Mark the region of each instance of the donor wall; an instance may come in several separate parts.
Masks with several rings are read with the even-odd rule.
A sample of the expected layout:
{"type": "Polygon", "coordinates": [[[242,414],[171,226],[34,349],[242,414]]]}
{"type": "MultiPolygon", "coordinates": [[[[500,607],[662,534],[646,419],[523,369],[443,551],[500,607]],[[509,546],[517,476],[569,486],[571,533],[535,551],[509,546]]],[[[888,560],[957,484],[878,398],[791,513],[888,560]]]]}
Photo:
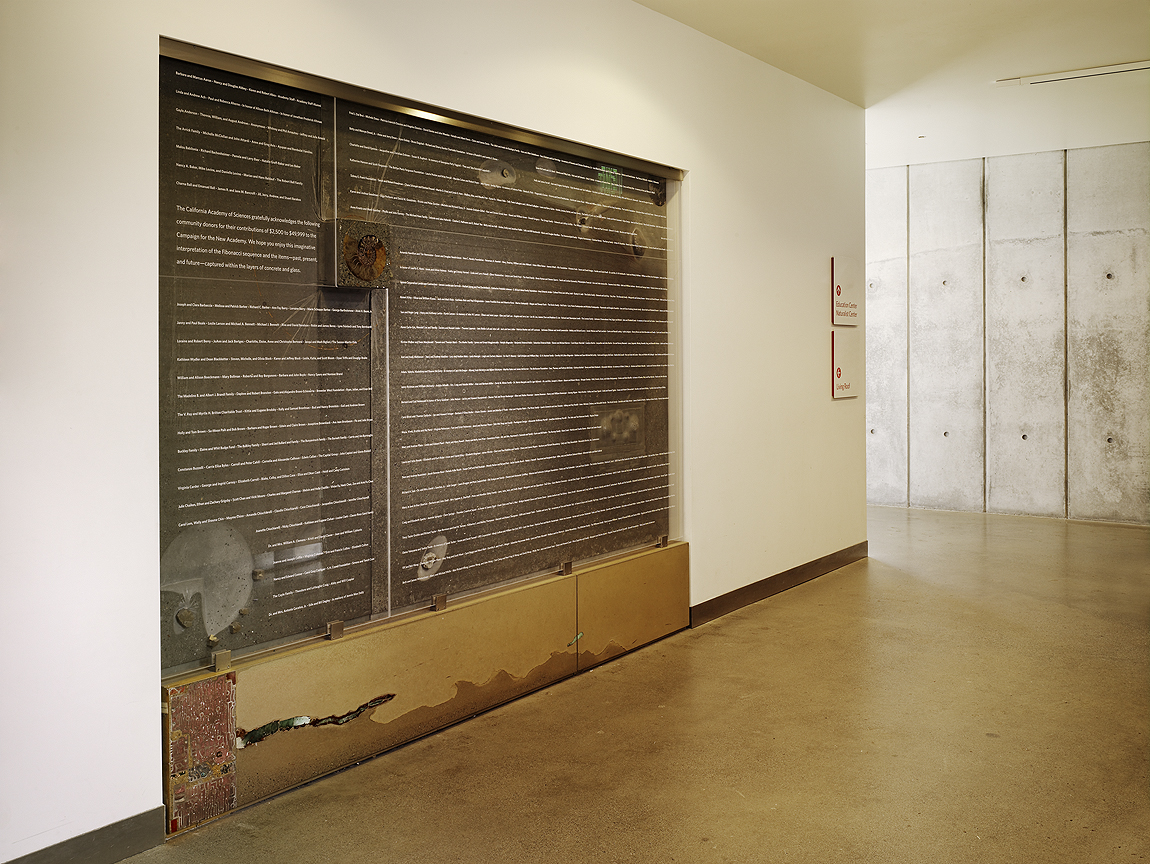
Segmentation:
{"type": "Polygon", "coordinates": [[[668,185],[678,172],[501,127],[272,67],[228,69],[160,57],[160,616],[162,663],[167,675],[207,667],[218,652],[255,652],[358,622],[381,619],[607,554],[662,542],[670,531],[668,185]]]}

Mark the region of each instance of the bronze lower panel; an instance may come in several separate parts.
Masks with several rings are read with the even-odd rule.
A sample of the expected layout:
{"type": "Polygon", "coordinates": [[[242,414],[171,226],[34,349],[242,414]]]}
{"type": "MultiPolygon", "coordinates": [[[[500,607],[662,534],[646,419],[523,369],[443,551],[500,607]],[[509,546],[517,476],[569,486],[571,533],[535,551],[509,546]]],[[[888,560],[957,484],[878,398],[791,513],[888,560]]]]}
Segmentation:
{"type": "Polygon", "coordinates": [[[417,708],[385,724],[377,723],[366,713],[342,726],[293,728],[239,752],[237,762],[238,806],[245,806],[411,741],[574,674],[574,658],[571,654],[557,653],[523,678],[515,678],[503,670],[483,685],[459,680],[456,695],[442,704],[417,708]]]}
{"type": "MultiPolygon", "coordinates": [[[[342,638],[290,648],[278,654],[238,662],[231,673],[236,676],[234,718],[228,718],[237,737],[235,760],[236,807],[243,807],[361,761],[567,677],[688,626],[688,544],[676,543],[588,566],[575,572],[521,584],[499,593],[448,602],[446,609],[350,632],[342,638]]],[[[181,682],[219,677],[204,671],[181,682]]]]}
{"type": "Polygon", "coordinates": [[[497,595],[465,601],[408,621],[352,635],[238,670],[236,734],[242,737],[273,724],[284,726],[236,752],[237,806],[243,806],[361,760],[570,675],[576,671],[575,649],[568,646],[576,632],[576,584],[570,575],[531,584],[497,595]]]}
{"type": "Polygon", "coordinates": [[[578,571],[579,670],[582,671],[689,626],[689,544],[679,542],[662,549],[651,550],[578,571]]]}
{"type": "Polygon", "coordinates": [[[868,540],[774,575],[699,604],[690,608],[690,627],[696,627],[741,608],[838,569],[853,562],[868,557],[868,540]]]}

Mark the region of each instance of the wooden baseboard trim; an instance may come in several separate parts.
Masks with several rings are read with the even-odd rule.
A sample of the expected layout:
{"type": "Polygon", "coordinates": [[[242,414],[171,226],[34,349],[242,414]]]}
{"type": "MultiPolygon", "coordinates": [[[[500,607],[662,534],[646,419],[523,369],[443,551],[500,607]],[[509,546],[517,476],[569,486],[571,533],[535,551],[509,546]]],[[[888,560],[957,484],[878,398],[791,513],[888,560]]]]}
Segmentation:
{"type": "Polygon", "coordinates": [[[868,540],[774,575],[699,604],[690,608],[690,627],[696,627],[727,614],[847,565],[868,556],[868,540]]]}
{"type": "Polygon", "coordinates": [[[87,864],[113,864],[165,843],[166,812],[164,806],[156,808],[72,838],[12,860],[9,864],[73,864],[78,861],[87,864]]]}

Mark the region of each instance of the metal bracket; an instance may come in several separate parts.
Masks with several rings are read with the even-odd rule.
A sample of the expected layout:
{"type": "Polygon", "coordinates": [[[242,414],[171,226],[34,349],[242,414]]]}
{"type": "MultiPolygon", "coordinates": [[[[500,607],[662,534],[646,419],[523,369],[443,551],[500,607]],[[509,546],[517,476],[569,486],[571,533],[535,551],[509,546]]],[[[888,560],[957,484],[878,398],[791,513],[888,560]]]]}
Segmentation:
{"type": "Polygon", "coordinates": [[[562,575],[571,575],[573,571],[573,561],[564,561],[562,564],[562,575]]]}
{"type": "Polygon", "coordinates": [[[326,639],[331,640],[342,638],[344,633],[344,622],[341,620],[327,622],[327,630],[325,636],[326,639]]]}
{"type": "Polygon", "coordinates": [[[660,535],[656,543],[657,547],[662,548],[666,548],[669,544],[669,539],[668,535],[660,535]]]}
{"type": "Polygon", "coordinates": [[[214,671],[220,672],[225,671],[231,668],[231,650],[221,650],[223,651],[212,652],[212,664],[214,671]]]}
{"type": "Polygon", "coordinates": [[[433,598],[433,604],[431,608],[436,611],[442,611],[447,607],[448,594],[436,594],[433,598]]]}

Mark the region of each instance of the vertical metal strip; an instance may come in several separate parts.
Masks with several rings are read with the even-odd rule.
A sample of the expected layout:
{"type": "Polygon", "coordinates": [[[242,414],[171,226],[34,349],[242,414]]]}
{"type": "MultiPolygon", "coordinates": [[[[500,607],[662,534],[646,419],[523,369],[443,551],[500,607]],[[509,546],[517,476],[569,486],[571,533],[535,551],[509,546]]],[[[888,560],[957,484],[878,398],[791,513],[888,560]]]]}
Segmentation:
{"type": "Polygon", "coordinates": [[[907,164],[904,184],[906,201],[905,218],[905,248],[904,261],[905,303],[905,318],[906,332],[904,364],[906,371],[906,392],[905,396],[906,412],[906,448],[905,452],[906,468],[906,507],[911,507],[911,460],[910,456],[911,446],[911,350],[911,275],[910,232],[911,228],[910,189],[911,180],[910,165],[907,164]]]}
{"type": "Polygon", "coordinates": [[[1070,387],[1069,338],[1069,274],[1068,189],[1068,150],[1063,150],[1063,250],[1064,332],[1064,363],[1063,367],[1064,381],[1064,517],[1069,518],[1070,509],[1069,504],[1069,409],[1070,387]]]}
{"type": "Polygon", "coordinates": [[[390,397],[390,359],[391,295],[389,290],[385,289],[384,308],[385,312],[384,341],[384,404],[385,430],[384,434],[386,491],[387,503],[386,532],[387,556],[386,560],[387,576],[387,616],[392,615],[392,581],[390,571],[392,560],[392,533],[393,503],[391,495],[392,486],[390,473],[391,469],[391,461],[390,446],[391,442],[390,397]]]}
{"type": "Polygon", "coordinates": [[[983,418],[983,467],[982,512],[987,512],[989,487],[990,483],[989,470],[988,437],[989,413],[989,366],[987,328],[988,323],[987,312],[987,269],[988,247],[987,216],[988,206],[987,182],[988,160],[983,156],[982,163],[981,186],[980,190],[982,205],[981,211],[982,249],[982,320],[983,374],[982,388],[983,418]]]}

